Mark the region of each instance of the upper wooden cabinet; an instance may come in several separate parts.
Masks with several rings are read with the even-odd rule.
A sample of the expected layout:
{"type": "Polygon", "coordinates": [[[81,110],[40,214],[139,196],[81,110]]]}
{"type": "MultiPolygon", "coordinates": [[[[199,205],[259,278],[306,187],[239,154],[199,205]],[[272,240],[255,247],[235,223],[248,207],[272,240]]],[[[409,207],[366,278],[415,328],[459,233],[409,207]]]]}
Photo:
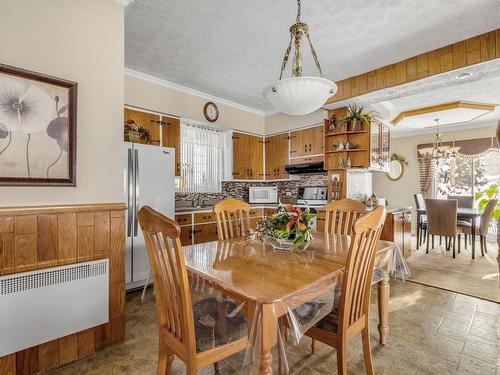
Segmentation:
{"type": "Polygon", "coordinates": [[[263,166],[263,138],[256,136],[234,132],[232,137],[233,153],[233,179],[253,179],[257,180],[264,179],[263,166]]]}
{"type": "Polygon", "coordinates": [[[124,141],[131,141],[137,143],[157,145],[160,145],[160,126],[161,120],[160,115],[135,110],[128,108],[124,108],[124,119],[126,124],[128,120],[129,121],[133,121],[137,125],[147,130],[149,134],[149,139],[143,132],[141,137],[139,131],[135,134],[129,133],[125,133],[124,141]]]}
{"type": "Polygon", "coordinates": [[[288,134],[279,134],[277,135],[265,138],[265,174],[266,174],[265,178],[269,180],[278,179],[283,179],[288,178],[288,172],[287,174],[284,167],[289,161],[289,139],[288,134]]]}
{"type": "Polygon", "coordinates": [[[324,153],[324,132],[323,125],[296,131],[290,132],[290,157],[298,157],[314,155],[319,155],[324,153]]]}
{"type": "Polygon", "coordinates": [[[128,108],[124,108],[124,116],[125,124],[131,120],[137,125],[147,130],[149,134],[149,138],[140,132],[124,132],[124,140],[137,143],[147,144],[175,148],[175,175],[180,176],[181,167],[180,156],[181,147],[180,128],[180,119],[163,115],[140,111],[128,108]]]}
{"type": "Polygon", "coordinates": [[[175,175],[180,177],[181,167],[181,154],[180,156],[181,148],[180,125],[180,119],[166,116],[162,116],[161,122],[162,126],[162,146],[175,148],[175,175]]]}

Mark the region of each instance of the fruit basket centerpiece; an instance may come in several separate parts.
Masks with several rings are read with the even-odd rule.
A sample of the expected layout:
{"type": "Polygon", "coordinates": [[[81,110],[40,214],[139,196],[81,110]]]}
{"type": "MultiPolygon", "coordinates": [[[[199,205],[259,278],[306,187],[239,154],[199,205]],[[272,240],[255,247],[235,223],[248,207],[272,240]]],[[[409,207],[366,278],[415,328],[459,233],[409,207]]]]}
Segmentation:
{"type": "Polygon", "coordinates": [[[306,249],[312,240],[310,223],[313,216],[310,212],[309,208],[302,209],[293,205],[280,203],[277,213],[262,219],[258,222],[255,232],[256,237],[262,241],[271,243],[274,248],[280,250],[293,250],[299,248],[306,249]]]}

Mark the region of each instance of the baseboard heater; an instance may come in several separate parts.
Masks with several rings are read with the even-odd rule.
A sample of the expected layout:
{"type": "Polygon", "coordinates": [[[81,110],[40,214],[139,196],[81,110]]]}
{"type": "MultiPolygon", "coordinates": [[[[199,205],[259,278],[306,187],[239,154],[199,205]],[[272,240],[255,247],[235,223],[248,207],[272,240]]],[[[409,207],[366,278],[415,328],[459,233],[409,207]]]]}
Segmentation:
{"type": "Polygon", "coordinates": [[[108,322],[109,318],[109,274],[108,259],[100,260],[9,275],[0,277],[0,357],[108,322]]]}

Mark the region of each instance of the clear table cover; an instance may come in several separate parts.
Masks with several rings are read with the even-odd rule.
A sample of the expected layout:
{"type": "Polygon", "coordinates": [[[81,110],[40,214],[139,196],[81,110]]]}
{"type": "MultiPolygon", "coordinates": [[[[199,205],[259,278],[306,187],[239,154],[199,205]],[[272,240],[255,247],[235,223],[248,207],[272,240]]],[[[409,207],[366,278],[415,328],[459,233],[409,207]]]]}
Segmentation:
{"type": "MultiPolygon", "coordinates": [[[[307,249],[288,251],[278,250],[268,243],[249,239],[237,239],[204,243],[185,247],[184,251],[186,264],[191,275],[193,290],[200,289],[205,290],[207,285],[218,291],[218,299],[229,300],[233,309],[225,311],[229,318],[241,315],[246,317],[248,337],[248,345],[241,364],[241,372],[248,374],[266,373],[272,368],[275,373],[288,373],[288,362],[286,356],[286,346],[298,343],[306,331],[317,323],[331,311],[339,302],[343,271],[351,238],[343,235],[332,235],[316,232],[313,236],[313,240],[307,249]]],[[[373,285],[383,279],[385,274],[404,280],[409,277],[408,267],[400,249],[391,242],[379,241],[373,277],[373,285]]]]}

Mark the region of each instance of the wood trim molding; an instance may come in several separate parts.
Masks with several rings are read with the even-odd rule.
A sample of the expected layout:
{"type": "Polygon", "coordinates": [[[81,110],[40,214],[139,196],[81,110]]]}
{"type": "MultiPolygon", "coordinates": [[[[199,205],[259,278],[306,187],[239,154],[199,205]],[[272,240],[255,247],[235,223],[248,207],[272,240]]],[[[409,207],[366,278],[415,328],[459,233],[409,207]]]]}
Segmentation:
{"type": "Polygon", "coordinates": [[[470,109],[481,110],[490,112],[495,110],[495,105],[487,103],[481,103],[462,101],[458,101],[454,102],[435,105],[411,110],[402,112],[397,115],[391,122],[395,126],[401,121],[407,117],[436,112],[453,109],[463,108],[470,109]]]}
{"type": "Polygon", "coordinates": [[[500,58],[500,29],[491,31],[426,53],[355,76],[336,82],[338,89],[337,93],[328,100],[325,105],[348,99],[376,91],[397,86],[428,77],[470,66],[495,59],[500,58]]]}
{"type": "Polygon", "coordinates": [[[105,211],[118,211],[127,209],[125,203],[103,203],[101,204],[89,204],[67,205],[58,205],[28,206],[0,207],[0,216],[14,216],[27,215],[50,214],[59,214],[69,212],[82,212],[105,211]]]}
{"type": "Polygon", "coordinates": [[[108,323],[62,337],[0,358],[0,374],[5,375],[24,374],[29,375],[39,373],[78,359],[124,340],[125,332],[125,205],[121,203],[66,205],[30,207],[13,207],[0,209],[0,275],[4,275],[106,258],[109,259],[109,319],[108,323]]]}

